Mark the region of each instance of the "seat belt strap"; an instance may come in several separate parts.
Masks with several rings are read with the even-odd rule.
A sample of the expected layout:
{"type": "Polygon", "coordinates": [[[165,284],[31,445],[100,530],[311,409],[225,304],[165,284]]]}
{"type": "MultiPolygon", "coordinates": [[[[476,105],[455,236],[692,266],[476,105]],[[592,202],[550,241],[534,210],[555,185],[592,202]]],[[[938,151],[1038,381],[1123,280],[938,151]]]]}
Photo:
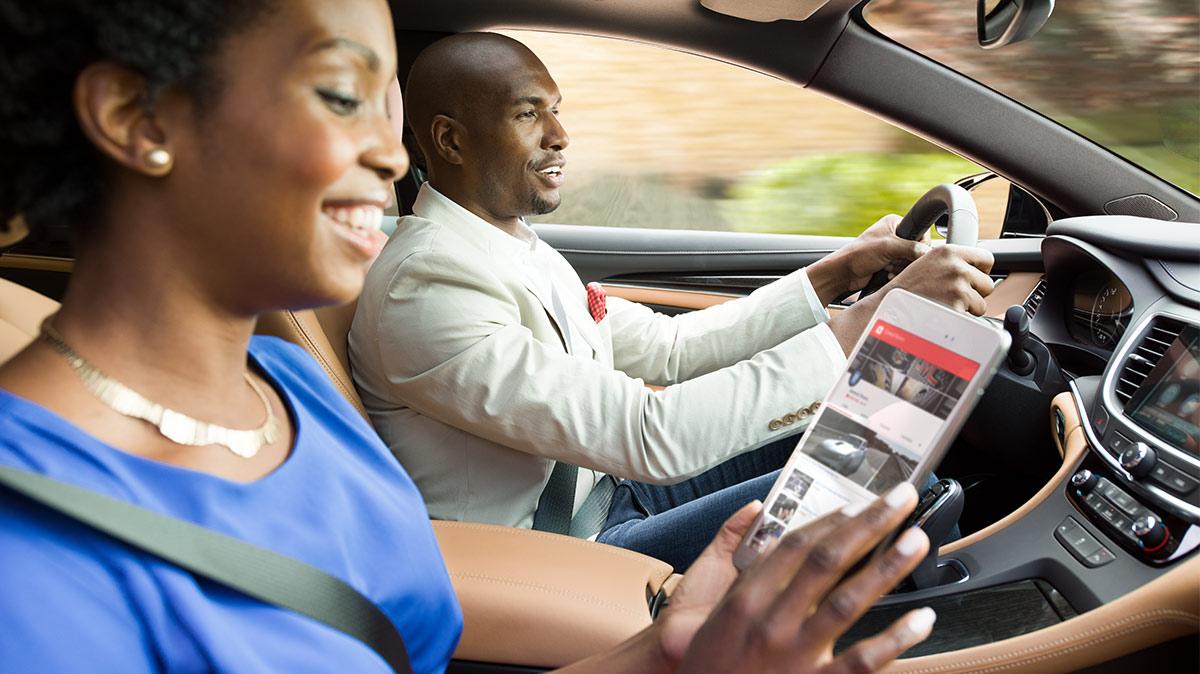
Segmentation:
{"type": "Polygon", "coordinates": [[[533,529],[548,532],[569,535],[570,531],[578,476],[578,467],[562,462],[556,462],[546,485],[543,490],[534,514],[533,529]]]}
{"type": "Polygon", "coordinates": [[[571,521],[569,534],[574,537],[587,539],[599,533],[607,519],[616,485],[616,479],[610,475],[603,475],[585,499],[571,521]]]}
{"type": "Polygon", "coordinates": [[[309,564],[186,521],[167,516],[133,504],[20,469],[0,465],[0,484],[31,500],[70,517],[131,546],[156,556],[184,569],[272,605],[300,613],[351,636],[373,649],[398,674],[413,674],[403,639],[393,623],[374,603],[345,582],[309,564]]]}

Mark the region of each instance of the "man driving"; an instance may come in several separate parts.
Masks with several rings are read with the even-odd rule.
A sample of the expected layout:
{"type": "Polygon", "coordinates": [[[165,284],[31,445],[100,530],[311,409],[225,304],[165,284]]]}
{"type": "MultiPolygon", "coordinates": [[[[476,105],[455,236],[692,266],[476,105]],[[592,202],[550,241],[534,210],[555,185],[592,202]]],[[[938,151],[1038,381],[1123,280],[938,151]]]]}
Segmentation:
{"type": "Polygon", "coordinates": [[[984,313],[992,257],[984,250],[903,240],[893,233],[899,217],[886,216],[840,250],[747,296],[682,316],[668,317],[586,286],[565,259],[540,239],[523,218],[552,211],[560,204],[569,137],[556,116],[562,95],[544,65],[521,43],[498,34],[452,35],[429,46],[414,62],[407,84],[408,120],[428,164],[428,181],[368,275],[350,333],[349,349],[355,383],[376,429],[416,482],[432,517],[556,531],[636,550],[685,569],[729,515],[751,500],[764,497],[818,403],[845,366],[845,360],[886,291],[899,286],[976,315],[984,313]],[[836,296],[863,287],[874,272],[912,262],[881,291],[830,318],[824,307],[836,296]]]}

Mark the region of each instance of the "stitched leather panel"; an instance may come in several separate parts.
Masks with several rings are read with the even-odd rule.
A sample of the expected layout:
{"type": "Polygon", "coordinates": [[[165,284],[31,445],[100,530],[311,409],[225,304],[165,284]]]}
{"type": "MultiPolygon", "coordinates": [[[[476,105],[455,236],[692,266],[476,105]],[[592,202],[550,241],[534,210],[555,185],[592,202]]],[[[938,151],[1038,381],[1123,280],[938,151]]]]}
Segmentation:
{"type": "Polygon", "coordinates": [[[482,524],[438,521],[432,523],[464,614],[464,633],[454,657],[463,660],[557,668],[616,645],[650,624],[648,598],[655,595],[671,575],[671,567],[663,562],[622,549],[560,535],[482,524]]]}

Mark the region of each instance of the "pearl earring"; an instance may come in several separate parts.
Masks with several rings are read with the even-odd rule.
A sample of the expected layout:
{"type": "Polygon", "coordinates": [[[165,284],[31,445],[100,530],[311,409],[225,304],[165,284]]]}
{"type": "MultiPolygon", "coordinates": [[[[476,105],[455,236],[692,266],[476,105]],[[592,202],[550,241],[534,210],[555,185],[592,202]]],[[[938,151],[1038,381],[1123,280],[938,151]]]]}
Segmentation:
{"type": "Polygon", "coordinates": [[[162,148],[156,148],[147,152],[144,156],[145,161],[152,166],[158,168],[163,168],[169,165],[172,159],[171,154],[166,150],[162,148]]]}

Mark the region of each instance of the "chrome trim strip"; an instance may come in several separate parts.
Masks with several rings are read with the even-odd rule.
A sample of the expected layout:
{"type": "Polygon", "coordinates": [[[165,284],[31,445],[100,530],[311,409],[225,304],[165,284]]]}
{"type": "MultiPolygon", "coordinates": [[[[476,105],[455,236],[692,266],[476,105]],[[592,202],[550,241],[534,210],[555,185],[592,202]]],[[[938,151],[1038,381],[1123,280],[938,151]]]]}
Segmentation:
{"type": "Polygon", "coordinates": [[[1171,458],[1200,471],[1200,459],[1192,456],[1175,448],[1131,421],[1126,420],[1124,409],[1115,398],[1116,381],[1119,377],[1129,356],[1147,337],[1150,325],[1154,319],[1164,316],[1200,328],[1194,319],[1165,311],[1157,311],[1146,316],[1138,323],[1135,330],[1127,330],[1121,346],[1115,351],[1101,382],[1100,389],[1103,405],[1109,413],[1111,420],[1117,422],[1128,435],[1135,435],[1141,440],[1161,452],[1165,451],[1171,458]]]}
{"type": "MultiPolygon", "coordinates": [[[[1122,479],[1122,487],[1129,488],[1145,497],[1154,499],[1159,506],[1164,503],[1179,515],[1194,522],[1200,522],[1200,507],[1178,498],[1160,488],[1150,484],[1138,482],[1122,468],[1118,460],[1110,455],[1091,427],[1091,421],[1081,395],[1078,390],[1074,381],[1070,381],[1069,386],[1076,405],[1081,414],[1081,423],[1090,449],[1122,479]]],[[[1110,424],[1115,419],[1110,412],[1110,424]]]]}
{"type": "Polygon", "coordinates": [[[672,292],[697,295],[708,295],[724,297],[728,297],[734,299],[745,296],[740,294],[726,291],[700,288],[689,288],[658,285],[641,285],[637,283],[629,282],[619,282],[603,280],[599,282],[605,287],[620,288],[634,290],[672,292]]]}

